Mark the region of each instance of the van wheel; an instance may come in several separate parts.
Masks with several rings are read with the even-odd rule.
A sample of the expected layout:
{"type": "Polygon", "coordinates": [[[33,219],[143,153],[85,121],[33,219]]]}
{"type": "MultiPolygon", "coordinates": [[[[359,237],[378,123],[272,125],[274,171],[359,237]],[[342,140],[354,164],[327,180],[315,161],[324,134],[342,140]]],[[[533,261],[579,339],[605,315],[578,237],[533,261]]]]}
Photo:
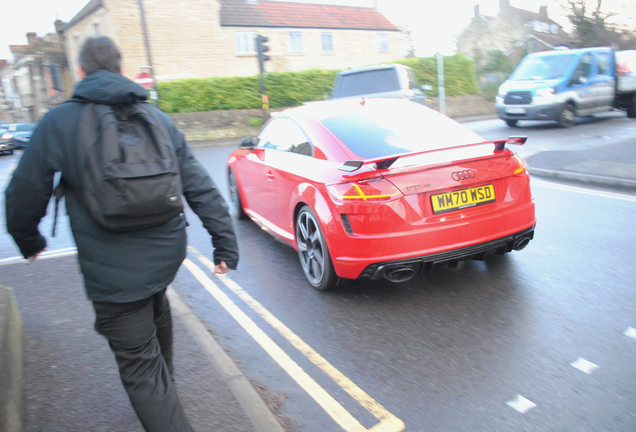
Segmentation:
{"type": "Polygon", "coordinates": [[[575,115],[574,106],[571,104],[567,104],[562,110],[557,120],[559,127],[564,128],[568,128],[574,125],[575,121],[575,115]]]}
{"type": "Polygon", "coordinates": [[[248,217],[243,208],[240,197],[236,180],[232,171],[230,171],[228,180],[230,191],[231,197],[236,209],[238,218],[241,219],[247,219],[248,217]]]}
{"type": "Polygon", "coordinates": [[[298,248],[298,253],[302,269],[308,282],[316,289],[321,290],[326,290],[334,288],[342,284],[343,280],[336,275],[330,256],[323,233],[313,212],[307,205],[301,208],[296,218],[296,240],[298,248]]]}
{"type": "Polygon", "coordinates": [[[627,116],[630,118],[636,118],[636,93],[633,98],[632,103],[628,106],[626,110],[627,112],[627,116]]]}
{"type": "Polygon", "coordinates": [[[518,122],[518,120],[505,120],[507,126],[512,127],[516,127],[518,122]]]}

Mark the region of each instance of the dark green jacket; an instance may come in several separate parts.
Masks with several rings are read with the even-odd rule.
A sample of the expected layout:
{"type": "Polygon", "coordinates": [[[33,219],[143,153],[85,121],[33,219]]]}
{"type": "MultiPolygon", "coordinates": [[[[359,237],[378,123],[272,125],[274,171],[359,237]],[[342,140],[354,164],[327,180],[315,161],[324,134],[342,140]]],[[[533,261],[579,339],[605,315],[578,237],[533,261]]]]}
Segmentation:
{"type": "MultiPolygon", "coordinates": [[[[96,224],[79,202],[76,191],[80,184],[79,177],[81,173],[77,156],[78,143],[76,139],[80,114],[85,104],[78,102],[67,102],[53,109],[41,120],[25,151],[6,191],[6,216],[7,228],[26,259],[46,247],[46,241],[37,228],[44,215],[53,190],[55,172],[61,172],[66,185],[66,206],[78,251],[78,257],[88,296],[92,301],[129,302],[146,298],[166,287],[174,278],[186,254],[187,241],[185,216],[181,215],[159,227],[123,233],[107,231],[96,224]]],[[[189,205],[200,218],[212,238],[215,262],[225,261],[230,269],[236,269],[238,262],[238,249],[232,221],[226,204],[204,167],[196,160],[183,135],[165,113],[155,109],[156,114],[171,136],[179,161],[183,193],[189,205]]],[[[88,76],[76,86],[74,97],[101,104],[113,105],[147,100],[147,91],[132,81],[120,75],[101,70],[88,76]]]]}

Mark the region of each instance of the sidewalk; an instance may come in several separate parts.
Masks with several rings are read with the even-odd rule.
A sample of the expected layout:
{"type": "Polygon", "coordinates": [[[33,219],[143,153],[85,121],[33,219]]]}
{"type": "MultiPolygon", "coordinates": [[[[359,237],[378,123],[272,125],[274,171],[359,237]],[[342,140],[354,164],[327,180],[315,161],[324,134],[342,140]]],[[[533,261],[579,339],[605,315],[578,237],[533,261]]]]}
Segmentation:
{"type": "MultiPolygon", "coordinates": [[[[120,381],[113,355],[104,339],[93,330],[94,314],[91,303],[87,300],[75,255],[51,259],[38,259],[31,265],[17,263],[0,266],[0,284],[12,288],[22,320],[24,371],[24,397],[20,399],[20,391],[7,395],[7,388],[3,386],[3,397],[13,396],[12,406],[14,417],[23,399],[24,429],[9,425],[0,409],[0,431],[128,432],[143,431],[120,381]]],[[[194,428],[199,432],[221,431],[228,432],[284,432],[283,428],[250,383],[218,345],[210,333],[173,291],[169,290],[174,326],[174,348],[175,380],[181,401],[194,428]]],[[[0,316],[0,330],[14,322],[4,307],[0,316]]],[[[0,335],[0,352],[8,347],[2,331],[0,335]]]]}
{"type": "Polygon", "coordinates": [[[598,186],[632,191],[636,191],[636,140],[632,139],[623,142],[587,150],[567,151],[550,151],[538,153],[524,159],[531,175],[559,180],[569,181],[598,186]]]}

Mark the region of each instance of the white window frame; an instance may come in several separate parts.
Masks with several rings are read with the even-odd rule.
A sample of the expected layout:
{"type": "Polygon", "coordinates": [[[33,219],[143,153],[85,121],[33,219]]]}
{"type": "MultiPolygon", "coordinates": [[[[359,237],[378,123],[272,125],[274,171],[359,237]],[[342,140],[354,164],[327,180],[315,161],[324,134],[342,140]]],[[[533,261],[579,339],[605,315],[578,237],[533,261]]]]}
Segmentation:
{"type": "Polygon", "coordinates": [[[289,34],[290,46],[290,53],[295,54],[300,54],[304,52],[303,46],[302,33],[300,32],[290,32],[289,34]]]}
{"type": "Polygon", "coordinates": [[[321,35],[322,51],[326,53],[331,53],[335,52],[334,45],[334,37],[333,33],[321,33],[321,35]]]}
{"type": "Polygon", "coordinates": [[[256,48],[254,40],[258,33],[252,32],[234,32],[235,53],[241,55],[251,55],[256,54],[256,48]]]}
{"type": "Polygon", "coordinates": [[[378,51],[381,52],[387,52],[389,51],[388,46],[388,35],[385,33],[378,33],[377,36],[377,41],[378,51]]]}

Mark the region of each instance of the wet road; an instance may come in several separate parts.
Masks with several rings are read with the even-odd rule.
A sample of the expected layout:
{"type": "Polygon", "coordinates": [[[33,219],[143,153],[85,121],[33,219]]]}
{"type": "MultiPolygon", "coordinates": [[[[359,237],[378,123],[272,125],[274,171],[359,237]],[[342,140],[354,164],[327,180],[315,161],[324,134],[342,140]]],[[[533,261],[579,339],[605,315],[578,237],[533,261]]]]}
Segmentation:
{"type": "MultiPolygon", "coordinates": [[[[205,259],[210,259],[210,241],[195,216],[189,214],[189,262],[180,270],[174,286],[265,396],[274,401],[299,431],[400,430],[403,423],[406,431],[636,431],[636,337],[636,304],[633,258],[636,254],[634,219],[636,200],[632,195],[560,185],[532,178],[538,222],[535,238],[525,250],[482,262],[464,262],[456,268],[443,267],[405,283],[353,283],[335,292],[316,292],[305,282],[295,251],[274,240],[250,221],[236,221],[241,251],[240,269],[225,278],[213,277],[205,259]]],[[[498,120],[469,123],[470,127],[489,139],[526,133],[530,138],[523,151],[600,145],[618,134],[634,134],[633,122],[622,125],[622,118],[612,118],[564,130],[535,126],[511,129],[498,120]]],[[[208,148],[195,151],[227,196],[224,174],[225,158],[232,148],[208,148]]],[[[57,229],[64,228],[48,249],[72,245],[63,219],[57,229]]],[[[0,259],[16,255],[6,235],[0,236],[0,259]]],[[[0,157],[0,184],[6,184],[5,173],[15,156],[0,157]]]]}

